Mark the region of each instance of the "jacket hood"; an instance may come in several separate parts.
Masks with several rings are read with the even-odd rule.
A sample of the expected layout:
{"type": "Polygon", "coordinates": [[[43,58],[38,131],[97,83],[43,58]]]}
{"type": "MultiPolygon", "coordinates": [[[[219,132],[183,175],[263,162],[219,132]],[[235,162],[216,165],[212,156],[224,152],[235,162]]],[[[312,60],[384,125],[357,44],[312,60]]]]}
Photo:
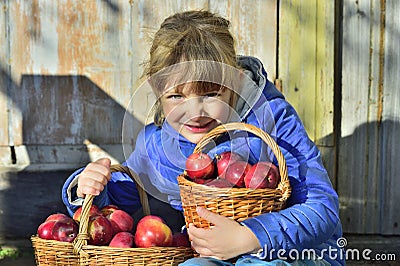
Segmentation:
{"type": "Polygon", "coordinates": [[[239,94],[239,98],[237,103],[235,109],[241,120],[245,119],[253,107],[260,101],[269,101],[276,98],[285,98],[268,79],[267,74],[260,60],[254,57],[248,56],[238,56],[238,63],[243,70],[244,74],[239,94]]]}

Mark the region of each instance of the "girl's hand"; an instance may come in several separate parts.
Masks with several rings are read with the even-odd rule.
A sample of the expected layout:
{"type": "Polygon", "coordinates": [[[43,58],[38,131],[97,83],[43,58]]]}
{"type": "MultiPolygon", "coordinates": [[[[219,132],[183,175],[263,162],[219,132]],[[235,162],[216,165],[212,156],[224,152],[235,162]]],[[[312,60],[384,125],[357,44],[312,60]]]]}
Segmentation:
{"type": "Polygon", "coordinates": [[[105,186],[111,178],[110,166],[111,162],[109,158],[102,158],[94,162],[88,164],[85,168],[79,175],[78,179],[77,196],[82,197],[87,194],[95,195],[95,196],[99,195],[101,191],[103,191],[105,186]]]}
{"type": "Polygon", "coordinates": [[[261,248],[258,240],[252,231],[245,226],[240,225],[239,223],[229,218],[211,212],[204,208],[198,207],[196,210],[199,216],[214,224],[215,226],[209,229],[197,228],[192,224],[189,225],[189,229],[188,231],[192,246],[202,257],[213,257],[222,260],[226,260],[242,254],[254,252],[261,248]]]}

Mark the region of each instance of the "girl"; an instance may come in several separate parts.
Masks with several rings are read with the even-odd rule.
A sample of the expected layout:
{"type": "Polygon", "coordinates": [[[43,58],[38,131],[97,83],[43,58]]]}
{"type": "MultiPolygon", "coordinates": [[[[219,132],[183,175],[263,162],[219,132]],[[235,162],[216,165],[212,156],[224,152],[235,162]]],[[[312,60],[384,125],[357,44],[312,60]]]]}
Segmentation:
{"type": "MultiPolygon", "coordinates": [[[[144,73],[150,85],[158,98],[153,123],[146,125],[137,138],[135,150],[124,164],[140,176],[149,194],[153,197],[167,201],[176,210],[182,210],[176,177],[184,171],[186,158],[192,153],[197,143],[205,134],[218,125],[233,121],[239,121],[255,125],[274,136],[286,160],[292,191],[285,210],[272,213],[266,213],[239,223],[199,207],[198,214],[213,223],[215,227],[208,229],[196,228],[190,224],[188,231],[193,247],[201,257],[189,260],[182,265],[232,265],[226,260],[239,257],[235,265],[344,265],[342,252],[336,241],[343,235],[338,212],[338,197],[321,162],[320,153],[315,145],[308,137],[300,119],[293,108],[268,79],[261,62],[255,58],[236,55],[233,38],[229,30],[229,21],[207,11],[191,11],[176,14],[164,20],[154,38],[150,53],[150,59],[144,73]]],[[[130,178],[121,173],[109,173],[110,159],[103,158],[78,170],[70,176],[63,187],[63,200],[71,215],[80,204],[85,194],[96,195],[94,203],[100,207],[114,203],[131,214],[141,207],[136,187],[130,178]]],[[[213,156],[224,151],[233,149],[252,163],[271,157],[271,153],[258,137],[244,137],[237,136],[213,147],[207,152],[213,156]]]]}

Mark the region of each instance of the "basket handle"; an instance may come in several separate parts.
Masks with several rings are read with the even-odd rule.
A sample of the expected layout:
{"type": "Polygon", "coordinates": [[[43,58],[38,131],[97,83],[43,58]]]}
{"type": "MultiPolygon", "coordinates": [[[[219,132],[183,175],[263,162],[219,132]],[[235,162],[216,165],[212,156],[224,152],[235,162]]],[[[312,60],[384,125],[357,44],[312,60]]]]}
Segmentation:
{"type": "Polygon", "coordinates": [[[253,125],[245,123],[239,122],[234,122],[230,123],[224,124],[218,126],[206,134],[197,144],[193,152],[201,152],[204,147],[214,138],[219,136],[229,131],[241,130],[249,132],[257,136],[263,140],[271,149],[277,159],[281,178],[280,182],[277,188],[285,192],[284,193],[281,200],[286,200],[290,195],[290,185],[288,177],[288,173],[286,161],[279,147],[270,135],[261,129],[253,125]]]}
{"type": "MultiPolygon", "coordinates": [[[[74,250],[75,254],[80,254],[80,257],[84,257],[86,258],[89,256],[86,252],[82,250],[82,247],[87,244],[89,237],[87,233],[88,232],[89,216],[89,212],[93,202],[94,195],[86,195],[83,203],[81,217],[79,225],[79,232],[76,238],[73,243],[74,250]]],[[[148,198],[142,182],[137,174],[128,167],[120,164],[115,164],[110,166],[110,172],[121,172],[127,174],[135,183],[138,190],[139,195],[143,210],[145,216],[150,215],[150,210],[148,198]]]]}
{"type": "Polygon", "coordinates": [[[112,172],[121,172],[127,174],[135,183],[138,190],[139,195],[144,215],[150,215],[150,210],[149,203],[146,191],[145,192],[144,186],[139,176],[133,171],[128,167],[120,164],[115,164],[110,166],[111,173],[112,172]]]}

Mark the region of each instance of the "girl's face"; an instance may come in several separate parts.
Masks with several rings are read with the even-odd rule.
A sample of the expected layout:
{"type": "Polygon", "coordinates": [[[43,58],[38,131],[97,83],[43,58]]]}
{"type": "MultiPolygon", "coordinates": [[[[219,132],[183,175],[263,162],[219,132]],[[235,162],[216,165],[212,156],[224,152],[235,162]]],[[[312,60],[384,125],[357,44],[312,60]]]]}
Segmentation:
{"type": "Polygon", "coordinates": [[[188,140],[194,143],[196,143],[207,133],[218,125],[229,121],[230,114],[232,109],[229,104],[232,93],[228,88],[222,89],[221,86],[215,84],[209,83],[210,87],[206,92],[196,92],[190,87],[194,85],[189,83],[169,90],[162,95],[160,100],[165,117],[169,124],[178,132],[188,140]]]}

